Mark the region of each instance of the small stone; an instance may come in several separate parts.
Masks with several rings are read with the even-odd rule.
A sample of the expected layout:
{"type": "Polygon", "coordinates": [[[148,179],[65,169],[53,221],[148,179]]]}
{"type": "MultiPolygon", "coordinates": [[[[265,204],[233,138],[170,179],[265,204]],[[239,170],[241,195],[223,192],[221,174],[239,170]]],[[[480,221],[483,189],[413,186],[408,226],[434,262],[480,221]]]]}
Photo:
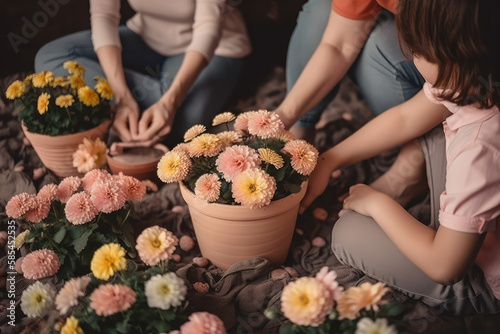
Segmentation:
{"type": "Polygon", "coordinates": [[[332,178],[335,179],[336,179],[342,175],[342,171],[341,169],[337,169],[333,171],[331,175],[332,178]]]}
{"type": "Polygon", "coordinates": [[[202,257],[194,257],[192,261],[193,261],[193,263],[200,267],[204,268],[204,267],[208,266],[209,262],[210,261],[206,258],[202,257]]]}
{"type": "Polygon", "coordinates": [[[23,144],[27,146],[31,146],[31,144],[29,140],[25,137],[23,139],[23,144]]]}
{"type": "Polygon", "coordinates": [[[181,255],[179,254],[172,254],[172,260],[177,263],[179,263],[181,260],[181,255]]]}
{"type": "Polygon", "coordinates": [[[313,216],[317,219],[323,221],[325,221],[328,217],[328,213],[325,209],[318,207],[313,210],[313,216]]]}
{"type": "Polygon", "coordinates": [[[296,234],[300,235],[300,236],[304,235],[304,233],[302,229],[298,228],[295,229],[296,234]]]}
{"type": "Polygon", "coordinates": [[[351,121],[353,120],[353,115],[350,113],[343,113],[342,116],[343,119],[350,122],[351,121]]]}
{"type": "Polygon", "coordinates": [[[287,271],[290,276],[295,278],[299,277],[299,274],[298,273],[294,268],[290,267],[285,267],[284,269],[287,271]]]}
{"type": "Polygon", "coordinates": [[[273,281],[281,280],[288,277],[288,273],[286,270],[282,269],[274,269],[271,273],[271,277],[273,281]]]}
{"type": "Polygon", "coordinates": [[[16,165],[13,170],[15,172],[20,172],[24,171],[24,167],[25,169],[24,165],[20,164],[18,165],[16,165]]]}
{"type": "Polygon", "coordinates": [[[21,257],[17,259],[15,263],[15,269],[19,274],[23,274],[24,273],[22,269],[22,264],[24,260],[24,257],[21,257]]]}
{"type": "Polygon", "coordinates": [[[6,271],[2,268],[0,268],[0,277],[3,276],[5,276],[6,275],[6,271]]]}
{"type": "Polygon", "coordinates": [[[209,290],[209,285],[206,283],[201,282],[197,282],[193,284],[193,287],[197,292],[207,294],[209,290]]]}
{"type": "Polygon", "coordinates": [[[4,289],[6,285],[6,277],[0,277],[0,289],[4,289]]]}
{"type": "Polygon", "coordinates": [[[183,213],[184,209],[184,207],[182,206],[177,205],[175,206],[170,210],[174,213],[183,213]]]}
{"type": "Polygon", "coordinates": [[[6,231],[0,231],[0,248],[2,248],[6,245],[8,236],[6,231]]]}
{"type": "Polygon", "coordinates": [[[179,241],[179,245],[181,249],[185,251],[189,251],[193,249],[195,245],[195,241],[191,237],[187,235],[183,235],[180,239],[179,241]]]}
{"type": "Polygon", "coordinates": [[[312,245],[316,247],[320,247],[320,248],[325,246],[326,244],[326,240],[321,237],[315,237],[312,241],[312,245]]]}
{"type": "Polygon", "coordinates": [[[33,171],[33,178],[34,180],[38,180],[39,179],[45,175],[45,169],[42,167],[38,168],[35,168],[33,171]]]}

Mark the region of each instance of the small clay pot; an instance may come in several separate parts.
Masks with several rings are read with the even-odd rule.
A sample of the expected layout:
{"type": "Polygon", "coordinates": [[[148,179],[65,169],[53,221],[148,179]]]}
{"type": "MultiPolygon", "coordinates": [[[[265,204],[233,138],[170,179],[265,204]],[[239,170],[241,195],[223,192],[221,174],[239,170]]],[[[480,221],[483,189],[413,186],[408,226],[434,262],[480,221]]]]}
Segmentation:
{"type": "MultiPolygon", "coordinates": [[[[113,174],[117,174],[121,172],[126,175],[135,177],[140,180],[148,179],[154,181],[158,180],[157,173],[157,165],[163,155],[168,152],[168,148],[162,144],[157,144],[152,147],[143,147],[139,146],[133,147],[123,147],[119,149],[120,153],[115,155],[107,154],[107,162],[109,167],[113,174]]],[[[109,150],[112,152],[117,150],[109,150]]]]}

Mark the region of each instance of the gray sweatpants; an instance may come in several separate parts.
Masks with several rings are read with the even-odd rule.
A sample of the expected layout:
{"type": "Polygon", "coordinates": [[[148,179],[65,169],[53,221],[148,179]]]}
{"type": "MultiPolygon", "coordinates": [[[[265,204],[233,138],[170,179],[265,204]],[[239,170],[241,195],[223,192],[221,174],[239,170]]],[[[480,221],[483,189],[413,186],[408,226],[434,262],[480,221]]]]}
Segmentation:
{"type": "MultiPolygon", "coordinates": [[[[438,313],[444,313],[458,316],[463,315],[495,313],[500,312],[500,301],[496,299],[484,278],[482,270],[475,264],[463,279],[451,285],[444,285],[437,283],[431,279],[404,256],[385,233],[373,219],[349,210],[336,222],[332,232],[332,248],[339,261],[361,270],[367,275],[385,283],[395,289],[399,290],[413,298],[421,301],[431,307],[438,313]]],[[[443,129],[439,127],[431,131],[420,139],[420,144],[425,155],[427,176],[430,192],[431,208],[430,227],[436,230],[438,226],[439,198],[445,187],[446,169],[445,143],[443,129]]]]}

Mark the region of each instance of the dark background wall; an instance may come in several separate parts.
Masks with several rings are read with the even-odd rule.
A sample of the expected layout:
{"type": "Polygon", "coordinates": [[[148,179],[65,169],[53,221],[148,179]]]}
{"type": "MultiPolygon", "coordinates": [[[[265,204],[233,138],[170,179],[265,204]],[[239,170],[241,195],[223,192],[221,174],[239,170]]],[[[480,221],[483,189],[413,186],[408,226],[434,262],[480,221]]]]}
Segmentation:
{"type": "MultiPolygon", "coordinates": [[[[33,60],[38,49],[47,42],[64,35],[90,28],[89,17],[89,0],[0,0],[0,25],[1,47],[0,78],[18,72],[28,72],[33,71],[33,60]]],[[[302,5],[305,0],[228,0],[228,2],[237,5],[243,13],[252,42],[254,51],[249,58],[245,72],[247,85],[251,85],[262,79],[271,67],[277,65],[284,65],[289,38],[295,24],[296,17],[302,5]]],[[[122,22],[134,14],[126,1],[122,0],[122,22]]]]}

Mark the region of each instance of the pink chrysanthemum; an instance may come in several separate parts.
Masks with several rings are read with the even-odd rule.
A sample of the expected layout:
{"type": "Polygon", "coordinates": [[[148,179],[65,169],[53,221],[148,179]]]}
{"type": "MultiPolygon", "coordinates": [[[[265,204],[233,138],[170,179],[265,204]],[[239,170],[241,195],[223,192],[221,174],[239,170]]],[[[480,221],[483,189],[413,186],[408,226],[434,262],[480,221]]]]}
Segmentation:
{"type": "Polygon", "coordinates": [[[265,110],[260,110],[248,116],[248,130],[250,134],[255,135],[262,138],[268,138],[277,137],[282,129],[284,129],[284,124],[276,113],[265,110]]]}
{"type": "Polygon", "coordinates": [[[36,195],[32,194],[25,193],[21,193],[12,197],[7,204],[5,208],[7,215],[12,218],[16,219],[21,217],[27,212],[31,209],[35,207],[36,203],[36,195]]]}
{"type": "Polygon", "coordinates": [[[243,113],[239,115],[238,115],[234,123],[234,129],[235,131],[244,132],[248,132],[248,118],[254,113],[256,113],[254,111],[250,111],[248,112],[243,113]]]}
{"type": "Polygon", "coordinates": [[[25,256],[21,266],[25,278],[30,279],[35,279],[35,280],[51,276],[57,273],[60,267],[60,262],[58,257],[54,251],[46,249],[40,249],[32,252],[25,256]]]}
{"type": "Polygon", "coordinates": [[[57,194],[57,196],[62,203],[66,203],[71,196],[76,192],[79,187],[81,183],[81,179],[79,177],[71,176],[67,177],[61,181],[58,187],[57,194]]]}
{"type": "Polygon", "coordinates": [[[90,304],[91,308],[95,310],[96,314],[100,316],[109,316],[128,309],[136,302],[136,293],[128,286],[120,284],[106,284],[100,286],[93,291],[89,298],[91,302],[90,304]]]}
{"type": "Polygon", "coordinates": [[[118,176],[118,180],[121,184],[124,191],[126,195],[127,200],[132,199],[139,201],[141,201],[143,197],[146,193],[146,186],[140,181],[134,177],[127,176],[120,172],[118,176]]]}
{"type": "Polygon", "coordinates": [[[194,192],[199,198],[208,202],[214,202],[219,198],[220,194],[221,183],[217,174],[213,173],[214,174],[204,174],[196,181],[195,186],[194,192]]]}
{"type": "Polygon", "coordinates": [[[336,280],[337,276],[335,271],[329,271],[328,267],[324,266],[316,275],[316,279],[320,280],[323,283],[330,293],[332,298],[335,300],[338,300],[340,296],[343,291],[343,289],[338,283],[336,280]]]}
{"type": "Polygon", "coordinates": [[[276,182],[274,178],[262,170],[253,168],[240,173],[234,177],[232,187],[233,196],[236,202],[240,203],[244,206],[252,208],[259,208],[264,206],[270,204],[276,190],[276,182]]]}
{"type": "Polygon", "coordinates": [[[68,221],[75,225],[79,225],[87,223],[91,221],[98,213],[97,209],[93,203],[89,194],[85,192],[81,192],[73,195],[67,202],[65,207],[65,211],[66,217],[68,221]]]}
{"type": "Polygon", "coordinates": [[[35,223],[37,223],[41,221],[47,217],[49,213],[51,205],[51,203],[46,200],[37,196],[33,198],[35,200],[31,203],[32,205],[31,209],[24,213],[24,218],[29,221],[35,223]]]}
{"type": "Polygon", "coordinates": [[[94,184],[98,181],[105,181],[110,180],[112,176],[105,170],[99,169],[95,169],[85,174],[85,175],[82,179],[82,184],[83,188],[85,191],[90,193],[94,184]]]}
{"type": "Polygon", "coordinates": [[[188,156],[190,151],[189,149],[189,146],[191,146],[187,143],[179,143],[171,150],[174,151],[180,151],[186,153],[188,156]]]}
{"type": "Polygon", "coordinates": [[[90,276],[83,276],[76,278],[72,278],[68,281],[64,285],[59,292],[55,300],[56,308],[61,315],[65,315],[69,311],[71,307],[78,305],[78,298],[83,297],[87,286],[90,281],[90,276]]]}
{"type": "Polygon", "coordinates": [[[117,183],[112,180],[104,181],[95,182],[90,193],[91,200],[94,205],[98,211],[105,213],[110,213],[119,209],[123,207],[127,199],[126,195],[121,186],[117,183]]]}
{"type": "Polygon", "coordinates": [[[164,228],[157,226],[153,226],[145,229],[139,236],[136,243],[136,248],[142,261],[149,266],[157,265],[160,261],[164,261],[170,259],[178,244],[178,239],[173,233],[164,228]]]}
{"type": "Polygon", "coordinates": [[[58,189],[57,185],[53,184],[48,184],[44,186],[43,186],[38,193],[37,197],[46,202],[51,203],[56,198],[57,194],[57,189],[58,189]]]}
{"type": "Polygon", "coordinates": [[[310,175],[313,171],[316,165],[319,154],[315,147],[303,140],[293,140],[286,143],[283,149],[283,151],[291,155],[291,163],[294,170],[303,175],[310,175]]]}
{"type": "Polygon", "coordinates": [[[220,140],[217,135],[205,133],[195,138],[191,141],[189,146],[190,152],[190,157],[201,157],[199,156],[211,157],[216,156],[220,152],[222,148],[222,144],[220,140]]]}
{"type": "Polygon", "coordinates": [[[182,180],[186,177],[189,172],[192,165],[191,159],[189,157],[185,152],[181,151],[170,151],[165,154],[161,159],[158,164],[157,169],[157,174],[160,180],[166,183],[178,182],[182,180]]]}
{"type": "Polygon", "coordinates": [[[222,320],[215,315],[207,312],[195,312],[188,317],[189,321],[183,324],[180,328],[181,334],[226,334],[226,329],[222,320]]]}
{"type": "Polygon", "coordinates": [[[218,171],[222,173],[224,178],[228,181],[232,181],[235,176],[244,171],[251,168],[257,167],[260,165],[261,161],[257,152],[257,151],[247,146],[241,145],[234,145],[236,146],[227,147],[219,156],[216,161],[218,171]]]}

